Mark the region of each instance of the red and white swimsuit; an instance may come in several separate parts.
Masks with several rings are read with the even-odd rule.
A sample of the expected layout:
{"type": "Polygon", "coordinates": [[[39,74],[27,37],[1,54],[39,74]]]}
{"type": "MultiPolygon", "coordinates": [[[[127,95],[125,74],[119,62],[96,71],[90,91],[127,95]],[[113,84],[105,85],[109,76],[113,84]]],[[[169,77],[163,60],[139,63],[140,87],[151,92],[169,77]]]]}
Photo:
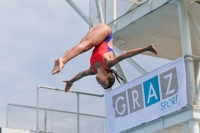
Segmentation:
{"type": "Polygon", "coordinates": [[[109,41],[113,38],[112,35],[112,33],[110,33],[110,35],[105,38],[103,42],[96,46],[95,47],[93,51],[90,59],[90,64],[92,69],[96,74],[97,72],[94,66],[95,61],[96,63],[98,60],[107,71],[108,69],[103,60],[103,55],[108,52],[113,51],[108,45],[107,45],[109,41]]]}

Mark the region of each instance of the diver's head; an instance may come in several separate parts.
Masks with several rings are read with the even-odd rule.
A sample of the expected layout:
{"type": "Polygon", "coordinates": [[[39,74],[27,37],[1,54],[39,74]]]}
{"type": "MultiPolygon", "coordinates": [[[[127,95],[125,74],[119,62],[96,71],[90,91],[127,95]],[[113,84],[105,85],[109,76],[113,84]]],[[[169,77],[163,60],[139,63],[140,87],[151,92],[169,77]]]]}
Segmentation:
{"type": "Polygon", "coordinates": [[[121,84],[121,83],[118,78],[119,78],[125,82],[117,73],[115,70],[111,69],[109,70],[105,73],[97,73],[96,78],[97,82],[105,89],[111,88],[115,82],[115,76],[120,84],[121,84]]]}

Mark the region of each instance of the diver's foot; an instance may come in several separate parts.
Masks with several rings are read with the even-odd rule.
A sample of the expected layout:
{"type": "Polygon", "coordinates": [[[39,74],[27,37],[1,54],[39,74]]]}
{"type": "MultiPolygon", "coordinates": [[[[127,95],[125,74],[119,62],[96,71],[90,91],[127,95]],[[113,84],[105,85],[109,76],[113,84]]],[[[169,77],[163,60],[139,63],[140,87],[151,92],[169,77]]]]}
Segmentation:
{"type": "Polygon", "coordinates": [[[150,44],[147,48],[148,51],[152,52],[156,55],[158,55],[158,51],[156,49],[153,44],[150,44]]]}
{"type": "Polygon", "coordinates": [[[63,63],[63,59],[61,58],[59,58],[55,60],[54,69],[53,67],[52,73],[53,75],[60,72],[64,66],[66,64],[63,63]]]}

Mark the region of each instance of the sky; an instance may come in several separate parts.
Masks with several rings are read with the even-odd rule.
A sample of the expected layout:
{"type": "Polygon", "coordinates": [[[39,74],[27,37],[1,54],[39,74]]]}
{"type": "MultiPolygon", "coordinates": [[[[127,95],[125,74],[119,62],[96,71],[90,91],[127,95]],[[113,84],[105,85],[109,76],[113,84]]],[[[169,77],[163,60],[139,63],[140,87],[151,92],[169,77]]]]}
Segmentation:
{"type": "MultiPolygon", "coordinates": [[[[66,50],[79,43],[82,38],[90,28],[87,24],[70,6],[65,0],[0,0],[0,127],[5,127],[6,123],[6,108],[8,103],[32,106],[36,106],[36,91],[37,85],[42,85],[60,88],[64,88],[65,84],[61,81],[70,79],[79,72],[89,68],[89,59],[91,55],[91,50],[78,56],[66,64],[63,70],[58,74],[54,75],[50,74],[53,67],[55,59],[62,56],[66,50]]],[[[96,94],[103,94],[104,90],[97,83],[93,75],[82,79],[75,83],[71,89],[72,90],[96,94]]],[[[169,60],[154,57],[150,57],[143,55],[138,55],[132,58],[147,71],[149,72],[169,62],[169,60]],[[158,63],[151,63],[153,62],[160,62],[158,63]]],[[[139,72],[124,60],[120,63],[128,81],[130,81],[141,76],[142,76],[139,72]]],[[[89,2],[84,0],[84,2],[77,0],[73,0],[88,17],[89,13],[89,2]]],[[[113,88],[121,86],[116,82],[113,88]]]]}

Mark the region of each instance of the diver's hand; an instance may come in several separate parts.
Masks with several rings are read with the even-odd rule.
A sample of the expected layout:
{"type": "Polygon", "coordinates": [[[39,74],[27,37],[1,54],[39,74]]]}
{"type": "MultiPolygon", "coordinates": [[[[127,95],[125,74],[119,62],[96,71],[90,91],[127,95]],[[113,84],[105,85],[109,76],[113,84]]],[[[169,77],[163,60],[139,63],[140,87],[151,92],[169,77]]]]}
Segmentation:
{"type": "Polygon", "coordinates": [[[74,84],[69,80],[65,80],[67,81],[62,81],[66,83],[65,90],[65,92],[68,92],[72,86],[74,84]]]}

